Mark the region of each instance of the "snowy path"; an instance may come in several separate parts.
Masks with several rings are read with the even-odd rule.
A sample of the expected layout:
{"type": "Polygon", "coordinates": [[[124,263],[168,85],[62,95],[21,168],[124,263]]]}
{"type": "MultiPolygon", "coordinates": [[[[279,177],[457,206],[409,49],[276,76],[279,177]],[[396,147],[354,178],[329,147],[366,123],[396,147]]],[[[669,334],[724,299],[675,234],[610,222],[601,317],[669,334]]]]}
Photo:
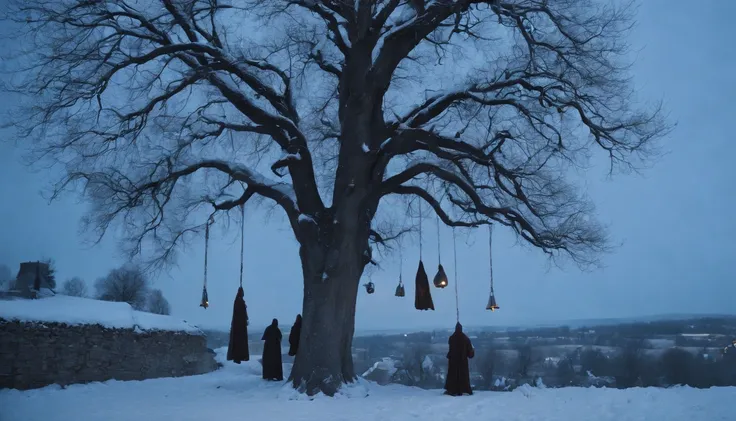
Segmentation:
{"type": "Polygon", "coordinates": [[[183,378],[122,382],[115,381],[71,386],[64,390],[54,386],[30,391],[0,390],[0,421],[123,421],[206,420],[219,421],[242,420],[297,421],[301,420],[358,421],[369,420],[384,421],[420,419],[424,421],[442,420],[565,421],[736,421],[736,388],[717,388],[702,390],[688,388],[623,390],[570,388],[562,389],[525,389],[507,393],[479,392],[470,397],[454,398],[442,396],[439,391],[427,391],[399,386],[379,386],[371,384],[349,390],[353,397],[340,396],[334,399],[320,397],[312,401],[296,398],[290,389],[279,384],[261,382],[258,362],[240,365],[226,364],[225,368],[206,375],[183,378]],[[367,389],[369,397],[362,397],[367,389]]]}

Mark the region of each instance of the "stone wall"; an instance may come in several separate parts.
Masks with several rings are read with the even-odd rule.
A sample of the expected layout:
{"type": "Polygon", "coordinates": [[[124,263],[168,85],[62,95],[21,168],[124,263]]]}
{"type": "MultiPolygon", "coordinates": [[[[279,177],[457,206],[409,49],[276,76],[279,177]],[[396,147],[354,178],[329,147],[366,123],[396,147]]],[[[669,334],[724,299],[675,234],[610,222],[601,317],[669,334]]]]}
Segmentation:
{"type": "Polygon", "coordinates": [[[131,329],[111,329],[96,325],[80,325],[70,326],[63,324],[42,322],[34,323],[0,320],[0,388],[31,389],[56,383],[62,385],[110,380],[138,380],[162,377],[174,377],[201,374],[214,371],[218,366],[214,359],[214,353],[207,348],[205,336],[169,331],[135,331],[131,329]]]}

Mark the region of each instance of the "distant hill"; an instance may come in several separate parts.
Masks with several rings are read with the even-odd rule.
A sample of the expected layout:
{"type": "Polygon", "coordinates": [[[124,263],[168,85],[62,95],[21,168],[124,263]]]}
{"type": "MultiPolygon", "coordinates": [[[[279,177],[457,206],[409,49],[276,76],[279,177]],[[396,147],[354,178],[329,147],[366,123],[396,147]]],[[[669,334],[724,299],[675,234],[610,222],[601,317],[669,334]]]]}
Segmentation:
{"type": "MultiPolygon", "coordinates": [[[[512,331],[565,326],[575,329],[584,327],[609,326],[644,323],[674,321],[682,321],[708,319],[724,319],[736,322],[736,314],[662,314],[660,315],[655,315],[620,318],[578,319],[564,321],[545,323],[526,323],[503,326],[488,326],[465,324],[464,326],[466,331],[486,331],[486,332],[511,330],[512,331]]],[[[356,329],[356,336],[391,335],[409,334],[424,331],[448,331],[452,329],[444,328],[426,328],[420,329],[412,328],[396,329],[356,329]]]]}
{"type": "MultiPolygon", "coordinates": [[[[611,326],[629,324],[672,321],[682,321],[718,318],[736,321],[736,315],[712,314],[662,314],[656,315],[620,318],[580,319],[547,323],[531,323],[503,326],[465,325],[465,330],[474,332],[483,331],[487,332],[529,330],[530,329],[566,326],[574,329],[586,327],[605,326],[611,326]]],[[[356,329],[355,337],[376,336],[390,336],[433,331],[444,332],[452,330],[445,327],[439,328],[402,328],[380,329],[356,329]]],[[[213,342],[227,344],[229,337],[229,330],[210,329],[204,331],[213,342]]],[[[261,334],[266,327],[249,326],[249,336],[253,339],[261,334]]]]}
{"type": "Polygon", "coordinates": [[[533,327],[548,327],[567,326],[571,328],[577,328],[593,326],[607,326],[624,324],[656,322],[673,321],[683,321],[716,318],[729,319],[736,320],[736,315],[732,314],[728,315],[724,314],[664,314],[660,315],[655,315],[621,318],[582,319],[543,324],[533,324],[522,326],[526,328],[533,327]]]}

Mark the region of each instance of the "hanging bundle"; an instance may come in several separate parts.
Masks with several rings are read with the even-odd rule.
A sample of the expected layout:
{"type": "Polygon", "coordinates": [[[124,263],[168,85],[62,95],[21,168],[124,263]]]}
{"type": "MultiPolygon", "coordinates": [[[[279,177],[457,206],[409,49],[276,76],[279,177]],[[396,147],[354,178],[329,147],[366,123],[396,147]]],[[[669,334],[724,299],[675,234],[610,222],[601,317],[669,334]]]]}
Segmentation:
{"type": "Polygon", "coordinates": [[[494,291],[493,279],[492,256],[492,240],[493,224],[489,224],[489,261],[490,283],[490,294],[486,309],[493,311],[500,309],[500,308],[497,304],[494,291]]]}
{"type": "Polygon", "coordinates": [[[398,297],[404,297],[405,295],[405,288],[404,288],[402,276],[403,276],[403,255],[401,251],[401,249],[399,249],[400,259],[400,270],[399,283],[396,288],[395,292],[395,296],[398,297]]]}
{"type": "Polygon", "coordinates": [[[367,293],[369,294],[373,294],[375,291],[375,286],[373,282],[371,281],[363,285],[365,288],[367,293]]]}
{"type": "Polygon", "coordinates": [[[397,287],[396,286],[395,296],[398,297],[405,297],[405,288],[403,284],[401,278],[397,287]]]}
{"type": "Polygon", "coordinates": [[[418,310],[435,310],[430,290],[428,277],[422,261],[420,260],[415,280],[415,308],[418,310]]]}
{"type": "Polygon", "coordinates": [[[439,217],[437,217],[437,231],[438,253],[438,270],[433,280],[434,286],[438,288],[445,288],[448,284],[448,279],[444,269],[441,263],[441,249],[440,232],[440,228],[439,217]]]}
{"type": "Polygon", "coordinates": [[[204,277],[202,294],[200,306],[206,309],[209,307],[207,288],[207,286],[208,252],[209,232],[210,226],[213,222],[213,218],[211,216],[207,222],[206,226],[205,235],[205,242],[204,265],[204,277]]]}
{"type": "Polygon", "coordinates": [[[241,205],[241,242],[240,265],[240,274],[239,285],[234,302],[227,356],[227,360],[239,364],[243,361],[249,361],[248,331],[247,330],[248,322],[247,307],[244,299],[243,278],[244,256],[244,205],[241,205]]]}
{"type": "Polygon", "coordinates": [[[422,229],[421,208],[420,204],[419,212],[420,216],[419,229],[420,259],[415,281],[415,309],[420,310],[435,310],[431,294],[428,277],[422,261],[422,229]]]}

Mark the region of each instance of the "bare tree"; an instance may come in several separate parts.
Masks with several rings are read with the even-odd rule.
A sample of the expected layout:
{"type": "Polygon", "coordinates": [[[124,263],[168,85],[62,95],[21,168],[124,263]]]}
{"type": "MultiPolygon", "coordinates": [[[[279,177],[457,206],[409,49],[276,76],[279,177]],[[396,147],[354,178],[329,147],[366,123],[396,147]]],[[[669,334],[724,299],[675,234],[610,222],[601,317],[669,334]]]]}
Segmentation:
{"type": "Polygon", "coordinates": [[[404,349],[402,360],[402,364],[410,378],[411,382],[410,386],[423,386],[428,379],[428,375],[432,373],[426,373],[425,359],[430,353],[430,345],[426,343],[408,343],[404,349]]]}
{"type": "Polygon", "coordinates": [[[580,362],[583,373],[590,372],[594,375],[599,376],[607,376],[611,374],[611,364],[605,354],[598,349],[588,348],[583,351],[580,356],[580,362]]]}
{"type": "Polygon", "coordinates": [[[626,388],[633,387],[642,382],[642,377],[646,360],[644,353],[644,344],[642,339],[629,339],[624,345],[616,359],[615,364],[616,376],[616,385],[620,388],[626,388]]]}
{"type": "Polygon", "coordinates": [[[51,289],[56,289],[56,269],[55,262],[52,258],[47,258],[41,261],[44,263],[43,270],[44,273],[41,273],[41,275],[46,281],[46,285],[51,289]]]}
{"type": "Polygon", "coordinates": [[[540,357],[536,351],[529,345],[523,345],[517,349],[517,354],[518,374],[522,377],[527,377],[529,370],[531,366],[539,361],[540,357]]]}
{"type": "Polygon", "coordinates": [[[150,292],[148,298],[147,307],[147,311],[151,313],[165,315],[170,315],[170,306],[168,301],[163,295],[162,291],[159,289],[155,289],[150,292]]]}
{"type": "Polygon", "coordinates": [[[566,355],[561,358],[557,365],[556,374],[557,379],[560,385],[567,386],[575,386],[576,374],[574,367],[572,355],[566,355]]]}
{"type": "Polygon", "coordinates": [[[678,348],[670,348],[663,353],[660,360],[661,369],[665,382],[669,385],[684,385],[695,386],[694,381],[697,375],[696,360],[694,356],[688,351],[678,348]]]}
{"type": "Polygon", "coordinates": [[[87,283],[81,279],[77,277],[73,277],[62,284],[62,293],[65,295],[79,297],[86,297],[88,293],[87,283]]]}
{"type": "Polygon", "coordinates": [[[476,366],[483,379],[483,388],[488,391],[493,385],[493,376],[497,373],[499,362],[501,358],[500,354],[494,349],[489,349],[481,354],[480,358],[475,361],[476,366]]]}
{"type": "Polygon", "coordinates": [[[0,291],[8,290],[12,288],[12,273],[10,269],[7,265],[0,264],[0,291]]]}
{"type": "Polygon", "coordinates": [[[0,264],[0,281],[7,281],[12,279],[12,273],[10,269],[7,265],[3,264],[0,264]]]}
{"type": "Polygon", "coordinates": [[[105,301],[126,302],[136,309],[141,310],[145,308],[149,291],[149,281],[139,267],[131,265],[127,265],[120,268],[114,269],[106,276],[97,280],[95,284],[96,293],[98,298],[105,301]]]}
{"type": "Polygon", "coordinates": [[[94,205],[86,222],[101,237],[115,221],[124,224],[130,253],[152,250],[152,262],[169,263],[180,245],[202,233],[206,221],[218,219],[256,197],[282,209],[300,247],[304,286],[302,343],[292,373],[293,385],[304,392],[334,394],[341,384],[356,379],[351,354],[356,300],[362,274],[367,264],[375,263],[372,245],[386,245],[416,223],[397,217],[398,203],[415,213],[422,202],[447,226],[473,228],[492,223],[502,225],[552,257],[566,256],[585,267],[607,249],[606,233],[594,218],[592,204],[566,178],[571,167],[580,166],[596,148],[607,154],[613,168],[636,168],[651,156],[656,139],[668,131],[658,108],[637,110],[632,105],[624,39],[632,19],[632,8],[604,5],[592,0],[442,0],[410,3],[400,0],[105,0],[14,0],[11,16],[21,27],[17,44],[28,47],[12,90],[28,94],[29,101],[17,123],[19,136],[32,142],[40,156],[62,164],[66,171],[55,192],[80,187],[94,205]]]}

